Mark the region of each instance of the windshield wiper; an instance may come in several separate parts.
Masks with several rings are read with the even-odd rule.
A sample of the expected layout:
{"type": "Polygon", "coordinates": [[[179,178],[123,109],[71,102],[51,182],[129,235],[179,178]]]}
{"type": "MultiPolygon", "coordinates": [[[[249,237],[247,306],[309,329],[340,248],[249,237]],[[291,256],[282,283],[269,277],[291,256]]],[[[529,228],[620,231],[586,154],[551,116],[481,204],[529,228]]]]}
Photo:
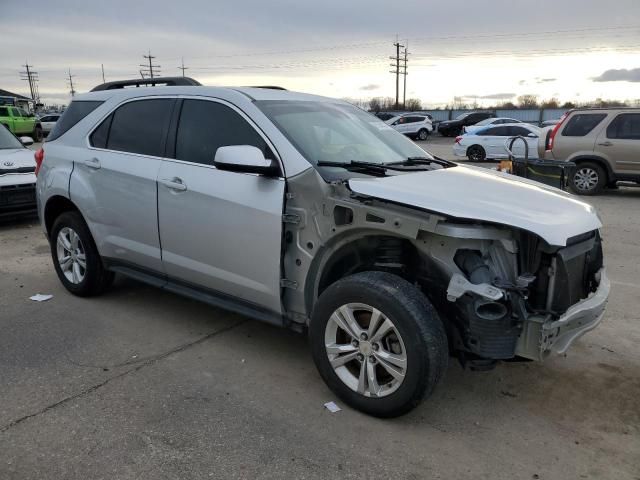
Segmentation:
{"type": "Polygon", "coordinates": [[[444,167],[451,167],[456,165],[455,163],[435,156],[433,158],[425,157],[419,157],[409,157],[405,160],[400,162],[394,162],[386,165],[401,165],[405,166],[426,165],[435,164],[440,165],[444,167]]]}
{"type": "Polygon", "coordinates": [[[387,169],[386,165],[374,163],[358,161],[351,160],[353,161],[347,162],[317,161],[317,166],[339,167],[344,168],[347,170],[360,170],[366,172],[383,176],[386,175],[386,171],[387,169]]]}

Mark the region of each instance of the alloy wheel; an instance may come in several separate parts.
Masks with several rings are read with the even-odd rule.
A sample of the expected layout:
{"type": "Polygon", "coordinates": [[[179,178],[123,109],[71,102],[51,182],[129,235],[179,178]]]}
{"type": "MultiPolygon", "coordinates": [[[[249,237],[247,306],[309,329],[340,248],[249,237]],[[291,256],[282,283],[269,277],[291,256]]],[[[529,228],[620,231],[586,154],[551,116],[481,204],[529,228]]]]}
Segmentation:
{"type": "Polygon", "coordinates": [[[573,182],[576,188],[583,191],[588,191],[594,189],[597,185],[599,180],[599,176],[597,172],[593,169],[589,167],[582,167],[577,170],[574,174],[573,182]]]}
{"type": "Polygon", "coordinates": [[[342,382],[352,390],[367,397],[383,397],[391,394],[399,388],[405,378],[407,370],[407,355],[403,341],[393,322],[382,312],[366,304],[358,303],[349,303],[338,308],[331,316],[325,328],[325,348],[331,366],[342,382]]]}
{"type": "Polygon", "coordinates": [[[56,247],[57,259],[61,270],[67,280],[73,284],[80,284],[83,280],[86,274],[86,255],[84,247],[78,234],[72,228],[64,227],[59,231],[56,242],[56,247]]]}

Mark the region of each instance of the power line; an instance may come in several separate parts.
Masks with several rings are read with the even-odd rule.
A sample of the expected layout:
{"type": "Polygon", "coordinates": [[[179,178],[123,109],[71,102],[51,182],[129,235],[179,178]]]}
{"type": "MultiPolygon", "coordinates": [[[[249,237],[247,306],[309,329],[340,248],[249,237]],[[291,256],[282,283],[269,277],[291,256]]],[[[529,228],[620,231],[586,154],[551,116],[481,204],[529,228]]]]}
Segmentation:
{"type": "Polygon", "coordinates": [[[41,102],[39,102],[39,96],[38,87],[37,83],[39,78],[38,76],[38,72],[32,70],[33,66],[28,64],[28,61],[25,61],[25,65],[22,66],[27,70],[20,72],[21,79],[27,81],[29,86],[31,97],[34,102],[34,110],[37,109],[37,104],[41,102]]]}
{"type": "Polygon", "coordinates": [[[407,77],[408,73],[407,66],[409,52],[408,51],[408,41],[407,39],[406,44],[407,44],[404,49],[404,55],[403,62],[404,64],[402,73],[404,78],[403,79],[404,84],[403,85],[403,109],[406,109],[406,91],[407,77]]]}
{"type": "Polygon", "coordinates": [[[150,49],[147,55],[143,55],[144,58],[148,60],[148,65],[144,64],[140,64],[140,67],[144,67],[140,71],[142,78],[145,78],[145,75],[152,79],[156,77],[160,74],[160,65],[153,65],[153,61],[156,57],[151,55],[150,49]],[[154,68],[156,70],[154,73],[154,68]]]}
{"type": "Polygon", "coordinates": [[[395,64],[389,64],[393,67],[396,69],[389,72],[396,75],[396,79],[395,102],[395,108],[398,109],[399,105],[399,75],[401,74],[400,63],[400,48],[404,48],[404,45],[402,45],[397,41],[393,44],[396,48],[396,53],[395,57],[388,57],[393,60],[395,58],[395,64]]]}

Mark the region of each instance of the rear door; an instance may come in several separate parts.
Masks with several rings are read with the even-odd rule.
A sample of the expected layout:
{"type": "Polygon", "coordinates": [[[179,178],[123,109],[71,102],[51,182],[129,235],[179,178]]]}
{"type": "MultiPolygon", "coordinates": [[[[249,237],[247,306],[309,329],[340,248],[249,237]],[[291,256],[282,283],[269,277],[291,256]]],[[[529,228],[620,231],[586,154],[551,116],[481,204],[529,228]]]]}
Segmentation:
{"type": "MultiPolygon", "coordinates": [[[[510,136],[521,136],[525,138],[528,148],[528,154],[529,158],[537,158],[538,154],[537,150],[539,133],[531,130],[523,126],[510,126],[510,136]],[[530,136],[532,133],[535,137],[530,136]]],[[[525,154],[525,147],[522,140],[515,140],[512,150],[515,156],[524,158],[525,154]]]]}
{"type": "Polygon", "coordinates": [[[242,112],[232,105],[218,100],[198,98],[185,98],[180,107],[179,121],[170,136],[176,143],[168,147],[173,159],[164,159],[158,178],[158,215],[164,269],[170,278],[200,287],[217,296],[228,296],[276,313],[281,313],[280,290],[282,221],[285,184],[284,178],[219,170],[212,164],[218,147],[232,145],[250,145],[260,148],[267,158],[275,158],[274,150],[266,138],[242,112]]]}
{"type": "Polygon", "coordinates": [[[167,131],[175,99],[154,97],[150,99],[137,99],[123,104],[102,121],[89,137],[91,147],[86,150],[86,158],[75,163],[70,190],[72,200],[82,197],[77,203],[83,207],[83,214],[92,232],[102,256],[122,264],[160,272],[162,267],[157,219],[157,193],[156,182],[164,151],[167,131]]]}
{"type": "Polygon", "coordinates": [[[640,173],[640,113],[620,113],[613,118],[606,128],[602,129],[596,140],[595,152],[606,158],[608,158],[616,172],[623,173],[636,174],[640,173]]]}
{"type": "Polygon", "coordinates": [[[488,129],[483,132],[481,144],[485,150],[487,158],[506,158],[508,155],[505,149],[505,142],[510,134],[510,129],[506,126],[496,126],[488,129]]]}

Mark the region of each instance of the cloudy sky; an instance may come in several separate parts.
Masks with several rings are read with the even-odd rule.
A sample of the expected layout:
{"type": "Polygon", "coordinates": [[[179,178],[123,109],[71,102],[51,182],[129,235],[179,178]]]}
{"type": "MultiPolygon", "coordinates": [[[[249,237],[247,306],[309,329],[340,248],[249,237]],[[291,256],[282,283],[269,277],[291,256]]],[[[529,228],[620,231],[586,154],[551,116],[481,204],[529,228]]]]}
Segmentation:
{"type": "Polygon", "coordinates": [[[458,2],[432,1],[324,0],[316,3],[299,0],[171,0],[91,0],[29,0],[0,0],[0,12],[3,24],[0,46],[0,88],[27,94],[27,83],[20,80],[21,65],[28,61],[39,74],[40,96],[49,103],[65,103],[70,99],[67,77],[70,68],[77,92],[86,91],[102,81],[101,63],[108,81],[139,76],[143,57],[150,49],[163,75],[177,75],[183,58],[187,74],[208,85],[241,85],[274,84],[290,89],[338,97],[364,98],[395,95],[395,76],[389,73],[396,37],[410,48],[407,96],[420,98],[427,106],[445,105],[458,96],[485,103],[512,99],[521,94],[534,94],[544,99],[556,96],[562,101],[584,101],[596,98],[640,99],[640,0],[491,0],[458,2]]]}

